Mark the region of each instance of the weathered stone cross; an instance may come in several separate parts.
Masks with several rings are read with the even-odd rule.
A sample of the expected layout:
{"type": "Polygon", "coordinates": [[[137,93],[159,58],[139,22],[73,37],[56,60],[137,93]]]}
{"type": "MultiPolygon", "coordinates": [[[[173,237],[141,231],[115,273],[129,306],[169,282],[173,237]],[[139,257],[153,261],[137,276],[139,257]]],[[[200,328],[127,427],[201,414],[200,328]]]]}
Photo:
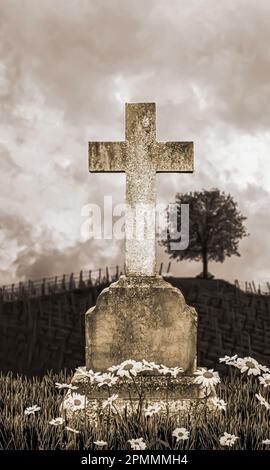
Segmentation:
{"type": "Polygon", "coordinates": [[[156,116],[155,103],[126,103],[125,114],[125,134],[126,140],[122,142],[89,142],[89,172],[126,172],[126,200],[127,206],[125,227],[126,233],[125,261],[126,267],[126,274],[130,276],[153,276],[155,272],[155,215],[156,193],[156,179],[155,174],[159,172],[193,172],[193,142],[156,142],[156,116]],[[134,226],[136,232],[134,237],[134,226]]]}

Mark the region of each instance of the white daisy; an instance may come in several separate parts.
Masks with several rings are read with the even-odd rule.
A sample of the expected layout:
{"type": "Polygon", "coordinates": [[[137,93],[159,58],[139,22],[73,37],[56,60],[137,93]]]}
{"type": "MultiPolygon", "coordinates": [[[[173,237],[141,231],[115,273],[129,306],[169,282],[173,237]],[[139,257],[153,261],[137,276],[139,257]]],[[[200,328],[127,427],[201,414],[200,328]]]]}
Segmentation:
{"type": "Polygon", "coordinates": [[[55,382],[55,385],[57,389],[62,389],[77,390],[78,388],[78,387],[71,384],[61,383],[55,382]]]}
{"type": "Polygon", "coordinates": [[[146,418],[148,416],[150,417],[155,414],[159,412],[161,410],[161,406],[157,403],[156,404],[148,406],[147,410],[146,408],[144,413],[146,418]]]}
{"type": "Polygon", "coordinates": [[[85,395],[82,395],[75,393],[71,395],[70,395],[64,400],[63,404],[63,408],[65,409],[69,409],[72,411],[76,411],[84,409],[87,405],[87,399],[85,395]]]}
{"type": "MultiPolygon", "coordinates": [[[[87,370],[85,366],[84,367],[80,367],[76,368],[77,373],[83,378],[87,378],[88,379],[92,382],[94,382],[96,378],[100,376],[101,374],[100,372],[96,372],[96,373],[92,370],[91,369],[87,370]]],[[[77,378],[79,378],[78,376],[77,378]]]]}
{"type": "Polygon", "coordinates": [[[102,408],[105,409],[107,407],[111,407],[115,401],[116,399],[117,401],[118,395],[119,394],[115,394],[111,395],[108,399],[104,400],[102,404],[102,408]]]}
{"type": "MultiPolygon", "coordinates": [[[[139,364],[139,362],[132,359],[128,359],[119,364],[111,366],[111,367],[107,369],[112,372],[116,372],[120,369],[125,367],[126,366],[130,366],[132,369],[135,364],[139,364]]],[[[127,368],[128,370],[128,367],[127,368]]]]}
{"type": "Polygon", "coordinates": [[[27,407],[24,412],[25,415],[29,415],[33,414],[34,415],[38,410],[39,412],[41,408],[39,406],[35,405],[34,405],[30,407],[27,407]]]}
{"type": "Polygon", "coordinates": [[[176,438],[176,442],[178,442],[182,440],[187,440],[189,437],[189,431],[185,428],[177,428],[172,432],[172,436],[176,438]]]}
{"type": "Polygon", "coordinates": [[[108,386],[110,387],[118,382],[118,377],[115,377],[113,374],[109,373],[103,373],[103,374],[97,377],[96,378],[96,379],[98,383],[98,387],[104,386],[108,386]]]}
{"type": "Polygon", "coordinates": [[[232,434],[230,434],[226,432],[224,432],[224,435],[220,437],[219,441],[222,446],[228,446],[230,447],[235,444],[235,443],[239,438],[236,436],[232,434]]]}
{"type": "Polygon", "coordinates": [[[59,418],[51,419],[53,420],[49,421],[49,425],[50,424],[54,426],[63,425],[64,423],[64,419],[61,417],[57,417],[59,418]]]}
{"type": "Polygon", "coordinates": [[[135,366],[135,367],[137,374],[141,373],[142,372],[150,372],[156,370],[157,370],[157,365],[154,363],[147,363],[147,361],[143,360],[141,363],[139,360],[135,366]]]}
{"type": "Polygon", "coordinates": [[[234,366],[236,365],[236,361],[237,361],[238,356],[237,354],[233,356],[231,356],[225,355],[224,357],[220,358],[219,357],[219,362],[221,363],[225,363],[226,365],[230,365],[234,366]]]}
{"type": "Polygon", "coordinates": [[[270,439],[265,439],[267,440],[263,440],[262,442],[263,443],[261,444],[270,445],[270,439]]]}
{"type": "Polygon", "coordinates": [[[73,428],[66,426],[65,427],[66,430],[75,434],[79,434],[79,431],[73,428]]]}
{"type": "Polygon", "coordinates": [[[99,447],[103,447],[108,445],[109,444],[105,441],[101,440],[96,440],[98,441],[94,441],[94,444],[98,446],[99,447]]]}
{"type": "Polygon", "coordinates": [[[204,387],[213,386],[220,382],[220,378],[218,372],[217,372],[212,369],[200,368],[193,374],[197,376],[194,381],[194,382],[204,387]]]}
{"type": "Polygon", "coordinates": [[[266,373],[270,373],[270,369],[266,366],[259,364],[259,368],[264,372],[266,373]]]}
{"type": "Polygon", "coordinates": [[[136,361],[132,360],[126,360],[119,365],[117,372],[116,372],[118,376],[123,377],[131,378],[133,375],[133,377],[137,376],[137,374],[143,370],[143,366],[141,362],[136,361]]]}
{"type": "Polygon", "coordinates": [[[212,398],[212,401],[217,410],[222,410],[226,411],[226,407],[227,405],[225,401],[216,397],[212,398]]]}
{"type": "Polygon", "coordinates": [[[260,383],[265,387],[269,387],[270,385],[270,375],[268,372],[267,374],[263,374],[262,378],[260,375],[259,379],[260,383]]]}
{"type": "Polygon", "coordinates": [[[170,368],[163,365],[162,364],[159,370],[160,374],[165,375],[171,375],[171,376],[176,378],[178,374],[183,372],[183,369],[180,367],[178,367],[170,368]]]}
{"type": "Polygon", "coordinates": [[[132,449],[135,450],[145,450],[146,448],[146,443],[144,442],[142,436],[141,438],[133,439],[128,440],[128,441],[130,444],[132,449]]]}
{"type": "Polygon", "coordinates": [[[270,405],[264,397],[259,393],[260,394],[257,394],[255,395],[259,402],[264,406],[265,406],[265,408],[269,410],[270,409],[270,405]]]}
{"type": "Polygon", "coordinates": [[[247,375],[260,375],[261,373],[259,362],[254,359],[250,357],[245,357],[243,358],[238,358],[237,363],[237,367],[240,369],[241,373],[247,372],[247,375]]]}
{"type": "Polygon", "coordinates": [[[144,370],[151,370],[155,371],[160,369],[161,366],[152,361],[151,362],[147,361],[144,358],[142,361],[143,365],[146,369],[144,370]]]}

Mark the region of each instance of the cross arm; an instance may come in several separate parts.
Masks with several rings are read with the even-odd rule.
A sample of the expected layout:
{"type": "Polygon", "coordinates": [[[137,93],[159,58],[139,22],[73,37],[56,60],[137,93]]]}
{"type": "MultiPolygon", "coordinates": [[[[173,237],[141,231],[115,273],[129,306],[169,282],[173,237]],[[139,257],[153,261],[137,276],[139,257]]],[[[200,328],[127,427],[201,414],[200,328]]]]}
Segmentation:
{"type": "Polygon", "coordinates": [[[194,168],[194,157],[193,142],[157,142],[155,150],[156,154],[156,172],[193,172],[194,168]]]}
{"type": "Polygon", "coordinates": [[[89,172],[125,172],[126,150],[126,146],[125,142],[88,142],[89,158],[89,172]]]}

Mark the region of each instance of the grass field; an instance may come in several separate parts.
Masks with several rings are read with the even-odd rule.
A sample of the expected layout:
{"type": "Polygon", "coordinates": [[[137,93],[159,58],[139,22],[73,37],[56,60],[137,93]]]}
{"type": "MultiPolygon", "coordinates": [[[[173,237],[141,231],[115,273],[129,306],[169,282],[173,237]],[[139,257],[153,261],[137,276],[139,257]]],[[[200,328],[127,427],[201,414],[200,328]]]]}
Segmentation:
{"type": "Polygon", "coordinates": [[[54,375],[50,373],[40,379],[36,378],[30,379],[10,374],[0,376],[0,449],[95,449],[99,448],[108,449],[130,449],[132,444],[127,441],[140,438],[147,449],[217,449],[231,448],[238,449],[270,449],[267,441],[270,437],[270,406],[267,401],[263,403],[255,396],[260,393],[266,400],[270,399],[268,383],[264,386],[259,380],[257,376],[242,373],[234,368],[229,377],[223,378],[216,388],[218,397],[226,402],[226,410],[217,410],[212,413],[201,412],[194,415],[188,414],[179,420],[177,416],[173,418],[154,413],[151,417],[133,415],[124,417],[116,414],[108,420],[105,415],[99,421],[97,425],[88,423],[82,426],[76,418],[72,425],[74,431],[66,429],[66,424],[71,427],[70,423],[64,422],[57,426],[49,423],[53,419],[61,416],[59,409],[66,389],[58,390],[54,382],[69,383],[71,379],[65,373],[54,375]],[[221,445],[220,438],[225,432],[237,437],[232,447],[221,445]],[[184,441],[173,436],[174,428],[185,428],[187,432],[184,441]],[[25,409],[36,404],[40,409],[29,414],[25,414],[25,409]]]}

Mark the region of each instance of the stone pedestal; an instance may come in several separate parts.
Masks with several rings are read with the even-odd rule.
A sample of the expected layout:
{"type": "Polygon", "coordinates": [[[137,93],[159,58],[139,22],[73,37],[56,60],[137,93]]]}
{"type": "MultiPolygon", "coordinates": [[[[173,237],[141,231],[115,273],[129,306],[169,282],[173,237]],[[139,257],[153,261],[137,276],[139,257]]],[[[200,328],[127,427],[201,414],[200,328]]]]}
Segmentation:
{"type": "Polygon", "coordinates": [[[86,312],[86,368],[101,372],[128,359],[153,361],[159,364],[164,364],[168,367],[182,367],[186,374],[192,374],[196,365],[197,337],[197,314],[195,309],[186,305],[185,300],[179,289],[173,287],[160,276],[121,276],[119,280],[102,291],[97,300],[97,305],[86,312]]]}
{"type": "MultiPolygon", "coordinates": [[[[197,314],[194,308],[188,306],[180,290],[172,286],[160,276],[121,276],[119,280],[102,291],[97,300],[97,305],[86,312],[86,367],[78,368],[71,382],[76,386],[76,393],[86,397],[86,407],[75,415],[80,419],[96,423],[101,419],[108,418],[108,408],[105,403],[109,396],[115,397],[113,405],[109,407],[109,417],[113,417],[114,413],[125,416],[134,413],[138,416],[138,409],[143,417],[149,407],[157,407],[159,413],[173,416],[180,420],[188,413],[197,413],[200,409],[211,408],[211,399],[215,394],[214,388],[206,390],[196,383],[193,373],[196,367],[197,333],[197,314]],[[150,368],[132,375],[122,376],[116,366],[128,360],[151,363],[150,368]],[[107,381],[115,380],[109,385],[100,383],[99,378],[104,376],[107,381]],[[182,368],[181,372],[172,368],[182,368]]],[[[73,419],[74,410],[69,407],[69,401],[72,397],[73,391],[69,389],[63,408],[68,419],[73,419]]]]}
{"type": "MultiPolygon", "coordinates": [[[[71,385],[76,386],[76,394],[86,397],[85,408],[76,412],[76,418],[84,422],[86,418],[92,424],[109,417],[132,415],[138,417],[138,409],[143,416],[149,407],[158,407],[158,411],[159,415],[165,415],[168,417],[173,417],[176,422],[186,418],[187,414],[196,415],[200,412],[212,411],[214,407],[211,399],[215,396],[215,392],[214,388],[210,389],[202,388],[194,382],[194,376],[180,374],[176,377],[160,375],[157,371],[156,375],[144,373],[130,379],[119,377],[117,382],[111,387],[105,386],[99,387],[98,382],[94,382],[85,375],[87,372],[85,368],[81,368],[74,374],[71,385]],[[104,406],[110,395],[116,397],[111,406],[104,406]]],[[[68,391],[64,404],[65,416],[69,419],[74,419],[74,411],[68,407],[68,402],[74,391],[68,391]]]]}

